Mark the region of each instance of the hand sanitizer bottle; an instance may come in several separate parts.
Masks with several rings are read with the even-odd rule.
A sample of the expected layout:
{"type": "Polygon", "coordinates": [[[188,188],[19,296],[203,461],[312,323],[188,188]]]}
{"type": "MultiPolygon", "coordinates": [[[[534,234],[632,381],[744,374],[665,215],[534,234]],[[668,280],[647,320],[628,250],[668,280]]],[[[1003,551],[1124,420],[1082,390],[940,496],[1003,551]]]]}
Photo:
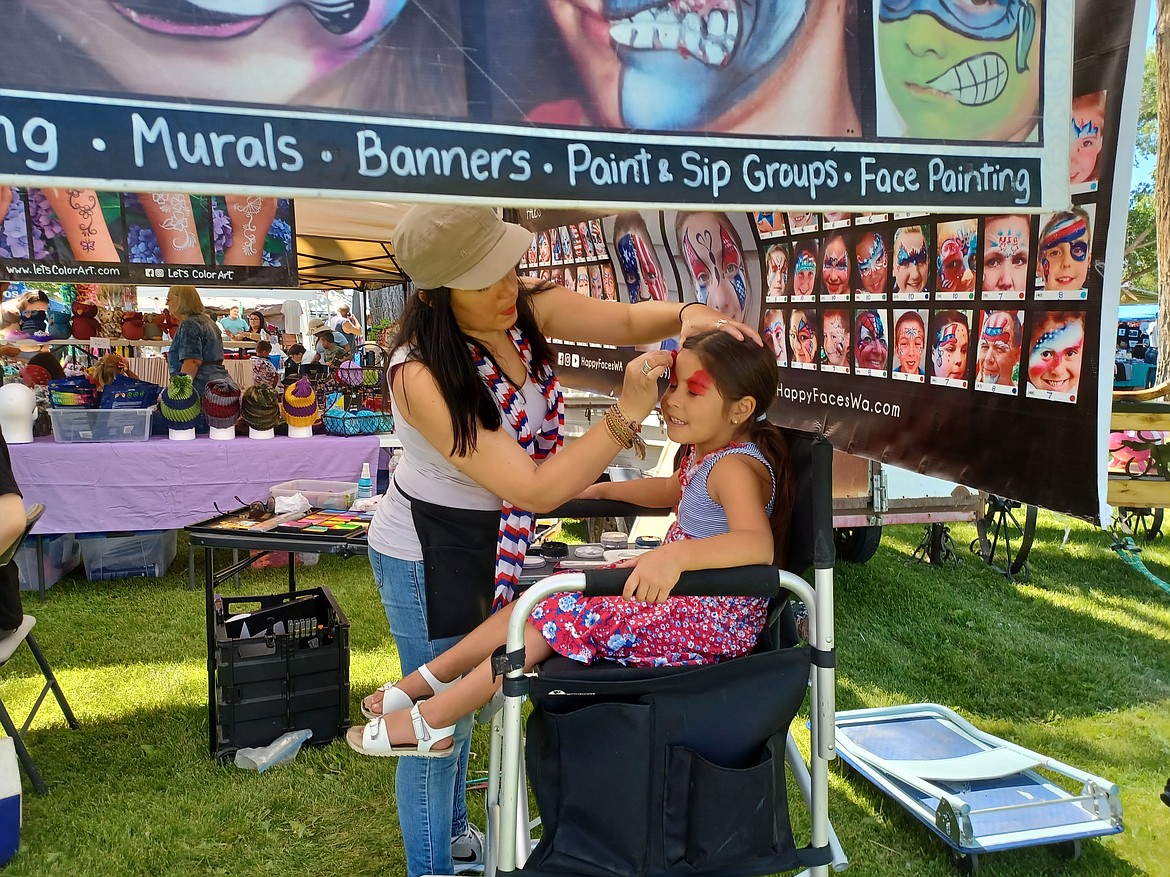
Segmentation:
{"type": "Polygon", "coordinates": [[[369,462],[365,462],[362,467],[361,474],[359,479],[357,495],[358,499],[371,498],[374,492],[369,462]]]}

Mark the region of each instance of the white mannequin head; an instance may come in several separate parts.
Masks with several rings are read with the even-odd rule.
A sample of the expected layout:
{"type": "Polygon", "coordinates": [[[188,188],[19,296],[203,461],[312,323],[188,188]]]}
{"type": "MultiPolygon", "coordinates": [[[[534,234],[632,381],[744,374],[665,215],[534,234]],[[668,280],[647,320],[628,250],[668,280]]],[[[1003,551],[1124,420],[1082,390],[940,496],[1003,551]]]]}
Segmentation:
{"type": "Polygon", "coordinates": [[[36,416],[36,399],[33,390],[20,383],[11,383],[0,387],[0,430],[8,444],[30,443],[33,439],[33,426],[36,416]]]}

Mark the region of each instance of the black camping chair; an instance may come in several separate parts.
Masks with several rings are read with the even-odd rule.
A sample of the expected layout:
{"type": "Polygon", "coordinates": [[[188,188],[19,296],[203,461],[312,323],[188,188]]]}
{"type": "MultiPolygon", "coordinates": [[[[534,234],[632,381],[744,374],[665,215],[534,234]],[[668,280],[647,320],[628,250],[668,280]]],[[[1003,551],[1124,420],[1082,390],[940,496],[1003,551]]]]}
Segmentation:
{"type": "Polygon", "coordinates": [[[818,532],[793,558],[795,565],[815,558],[819,578],[816,590],[792,573],[765,566],[686,573],[675,587],[674,594],[766,596],[773,599],[774,619],[750,656],[705,667],[629,668],[607,662],[587,666],[553,657],[531,678],[523,675],[523,626],[533,605],[551,593],[582,589],[587,595],[620,594],[629,569],[593,570],[539,582],[519,598],[504,651],[494,660],[505,676],[503,711],[494,721],[488,800],[488,868],[497,874],[673,877],[677,875],[760,875],[806,867],[817,875],[846,862],[827,817],[827,761],[834,757],[832,615],[831,445],[817,444],[818,485],[825,485],[810,514],[811,472],[797,498],[793,540],[818,532]],[[811,843],[798,850],[790,827],[784,765],[787,761],[812,817],[811,843]],[[527,726],[527,775],[540,811],[541,838],[532,849],[521,765],[521,701],[527,695],[533,707],[527,726]],[[806,767],[788,729],[809,688],[812,674],[812,767],[806,767]],[[811,646],[800,646],[782,622],[789,592],[797,594],[809,607],[811,646]]]}

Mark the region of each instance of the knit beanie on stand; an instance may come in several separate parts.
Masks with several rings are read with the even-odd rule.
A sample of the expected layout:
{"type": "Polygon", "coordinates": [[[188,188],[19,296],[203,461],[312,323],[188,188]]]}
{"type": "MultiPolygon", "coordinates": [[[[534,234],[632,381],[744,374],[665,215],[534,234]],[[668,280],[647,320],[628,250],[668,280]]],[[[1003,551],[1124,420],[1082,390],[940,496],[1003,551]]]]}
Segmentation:
{"type": "Polygon", "coordinates": [[[170,382],[159,397],[159,414],[171,430],[189,430],[195,428],[195,422],[200,413],[200,401],[194,392],[192,378],[185,374],[177,374],[171,377],[170,382]]]}
{"type": "Polygon", "coordinates": [[[280,397],[277,390],[266,385],[252,385],[243,391],[241,402],[241,413],[244,420],[251,429],[258,431],[264,431],[272,429],[280,422],[280,397]]]}
{"type": "Polygon", "coordinates": [[[210,427],[220,429],[232,429],[240,417],[241,403],[241,390],[234,382],[220,379],[210,381],[206,388],[203,399],[203,413],[210,427]]]}
{"type": "Polygon", "coordinates": [[[285,419],[291,427],[312,427],[317,418],[317,402],[316,395],[307,377],[302,376],[295,383],[290,385],[285,389],[283,399],[283,410],[285,419]]]}

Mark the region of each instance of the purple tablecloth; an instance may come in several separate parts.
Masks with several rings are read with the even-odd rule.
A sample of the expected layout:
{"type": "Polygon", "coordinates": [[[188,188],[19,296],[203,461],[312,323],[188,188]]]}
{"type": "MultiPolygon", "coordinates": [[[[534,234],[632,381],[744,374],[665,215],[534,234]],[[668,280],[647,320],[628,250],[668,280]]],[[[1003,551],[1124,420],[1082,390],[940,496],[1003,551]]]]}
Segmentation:
{"type": "Polygon", "coordinates": [[[223,511],[237,507],[236,496],[247,502],[266,499],[271,486],[295,479],[357,482],[364,461],[377,471],[380,449],[378,436],[342,437],[319,435],[304,440],[280,436],[261,442],[242,437],[222,443],[203,437],[182,443],[156,436],[145,442],[57,444],[51,436],[36,439],[32,444],[9,445],[15,476],[27,503],[42,502],[47,509],[33,532],[42,534],[168,529],[180,528],[216,515],[216,502],[223,511]]]}

